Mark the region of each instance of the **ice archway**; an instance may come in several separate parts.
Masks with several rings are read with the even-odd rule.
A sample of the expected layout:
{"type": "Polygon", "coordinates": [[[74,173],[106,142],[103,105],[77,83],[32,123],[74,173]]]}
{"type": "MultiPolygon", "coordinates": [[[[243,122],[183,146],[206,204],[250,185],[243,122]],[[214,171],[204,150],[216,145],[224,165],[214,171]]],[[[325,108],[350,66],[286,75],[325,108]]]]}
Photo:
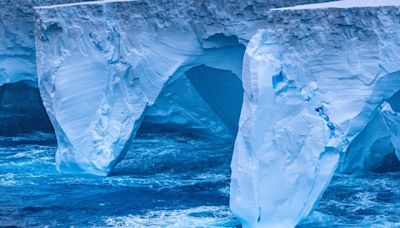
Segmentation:
{"type": "MultiPolygon", "coordinates": [[[[59,45],[75,46],[74,51],[70,52],[62,46],[60,51],[67,51],[61,56],[57,56],[60,60],[60,65],[51,68],[55,77],[47,78],[46,74],[39,78],[39,86],[42,93],[45,106],[50,110],[50,118],[53,122],[59,142],[56,159],[58,169],[63,172],[73,173],[86,172],[101,175],[106,175],[124,154],[125,145],[134,136],[142,121],[146,108],[152,106],[165,84],[182,76],[186,71],[195,66],[203,64],[214,68],[228,70],[237,75],[241,75],[241,65],[244,48],[238,41],[236,37],[230,37],[218,34],[211,36],[204,40],[203,47],[195,35],[189,31],[184,31],[180,34],[176,32],[160,37],[152,37],[148,34],[143,34],[142,38],[124,36],[124,31],[120,31],[117,27],[105,25],[106,34],[102,34],[105,40],[97,40],[96,36],[90,30],[84,32],[85,37],[80,41],[68,39],[59,45]],[[137,39],[147,40],[141,44],[137,39]]],[[[57,24],[51,24],[44,30],[41,44],[47,45],[63,36],[68,36],[70,31],[66,32],[57,24]]]]}
{"type": "MultiPolygon", "coordinates": [[[[58,140],[57,162],[59,170],[67,172],[86,172],[105,176],[124,154],[125,147],[140,125],[148,106],[152,106],[166,84],[177,79],[194,67],[203,65],[241,75],[244,93],[242,108],[232,164],[231,207],[245,227],[292,227],[308,215],[328,184],[338,164],[340,156],[373,119],[376,113],[383,116],[392,144],[397,145],[397,113],[385,102],[400,89],[399,46],[397,42],[400,35],[399,1],[391,1],[382,6],[373,1],[366,1],[361,5],[346,1],[270,11],[258,15],[259,20],[242,20],[243,14],[224,18],[211,7],[201,11],[210,17],[192,16],[191,12],[182,17],[182,10],[166,13],[157,9],[157,4],[145,4],[139,1],[103,1],[105,2],[37,8],[37,54],[39,85],[43,101],[56,132],[58,140]],[[243,45],[251,38],[242,63],[243,45]]],[[[218,105],[206,102],[223,123],[229,126],[229,116],[218,112],[218,105]]]]}

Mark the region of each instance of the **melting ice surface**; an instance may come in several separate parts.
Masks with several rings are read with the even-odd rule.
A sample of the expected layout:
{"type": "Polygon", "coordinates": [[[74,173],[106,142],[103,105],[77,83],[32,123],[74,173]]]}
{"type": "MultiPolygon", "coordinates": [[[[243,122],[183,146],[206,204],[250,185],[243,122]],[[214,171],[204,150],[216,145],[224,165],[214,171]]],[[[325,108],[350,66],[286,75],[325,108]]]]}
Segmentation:
{"type": "MultiPolygon", "coordinates": [[[[19,226],[51,225],[102,226],[115,226],[123,227],[132,226],[217,227],[229,227],[240,226],[238,221],[230,213],[228,204],[229,198],[230,157],[233,149],[231,143],[211,140],[175,133],[162,133],[140,132],[125,158],[116,168],[110,177],[63,175],[57,173],[54,166],[54,156],[56,148],[56,140],[52,134],[36,133],[23,135],[16,137],[0,137],[0,226],[14,225],[19,226]]],[[[374,225],[385,227],[400,227],[400,208],[398,204],[400,197],[400,173],[384,173],[359,176],[336,175],[316,210],[299,227],[332,227],[341,225],[346,226],[368,227],[374,225]]]]}

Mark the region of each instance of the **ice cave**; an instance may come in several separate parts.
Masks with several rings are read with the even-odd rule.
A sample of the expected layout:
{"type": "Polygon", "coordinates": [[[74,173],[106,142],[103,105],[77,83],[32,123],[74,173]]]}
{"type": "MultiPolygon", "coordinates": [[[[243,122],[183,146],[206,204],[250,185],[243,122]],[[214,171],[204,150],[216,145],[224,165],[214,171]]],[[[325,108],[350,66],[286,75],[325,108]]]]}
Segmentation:
{"type": "Polygon", "coordinates": [[[400,0],[220,0],[216,1],[200,0],[0,0],[0,194],[0,226],[17,227],[269,227],[400,227],[400,193],[397,189],[400,183],[400,36],[400,0]]]}

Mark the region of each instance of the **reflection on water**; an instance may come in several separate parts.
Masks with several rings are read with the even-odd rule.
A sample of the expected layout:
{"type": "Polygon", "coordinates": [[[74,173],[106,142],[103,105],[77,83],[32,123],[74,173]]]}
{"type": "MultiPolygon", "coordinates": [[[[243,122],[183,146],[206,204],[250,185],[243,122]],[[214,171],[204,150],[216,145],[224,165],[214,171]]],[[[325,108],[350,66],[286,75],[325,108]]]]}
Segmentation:
{"type": "MultiPolygon", "coordinates": [[[[213,227],[232,227],[239,224],[229,211],[229,182],[232,145],[228,142],[218,142],[176,134],[155,133],[141,133],[130,149],[126,157],[116,168],[110,177],[63,175],[57,173],[54,166],[54,155],[56,148],[56,141],[52,134],[35,133],[16,137],[0,137],[0,226],[74,225],[79,226],[136,226],[213,227]]],[[[336,175],[316,211],[298,227],[323,227],[348,226],[367,227],[373,224],[388,227],[400,226],[400,208],[397,204],[400,199],[400,193],[397,189],[400,183],[400,175],[396,173],[377,174],[358,177],[336,175]]]]}

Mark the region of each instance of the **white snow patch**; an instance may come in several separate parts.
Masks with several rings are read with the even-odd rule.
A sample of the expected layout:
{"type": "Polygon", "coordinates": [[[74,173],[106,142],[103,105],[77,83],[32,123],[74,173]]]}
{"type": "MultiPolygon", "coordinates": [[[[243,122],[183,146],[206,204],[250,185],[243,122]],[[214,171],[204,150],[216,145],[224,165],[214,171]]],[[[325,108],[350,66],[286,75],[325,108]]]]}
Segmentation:
{"type": "Polygon", "coordinates": [[[376,1],[378,0],[344,0],[342,1],[335,1],[323,3],[310,4],[298,5],[298,6],[279,8],[271,9],[272,11],[283,10],[297,10],[314,9],[335,8],[348,8],[369,7],[394,6],[398,6],[400,5],[400,1],[398,0],[382,0],[376,1]]]}

